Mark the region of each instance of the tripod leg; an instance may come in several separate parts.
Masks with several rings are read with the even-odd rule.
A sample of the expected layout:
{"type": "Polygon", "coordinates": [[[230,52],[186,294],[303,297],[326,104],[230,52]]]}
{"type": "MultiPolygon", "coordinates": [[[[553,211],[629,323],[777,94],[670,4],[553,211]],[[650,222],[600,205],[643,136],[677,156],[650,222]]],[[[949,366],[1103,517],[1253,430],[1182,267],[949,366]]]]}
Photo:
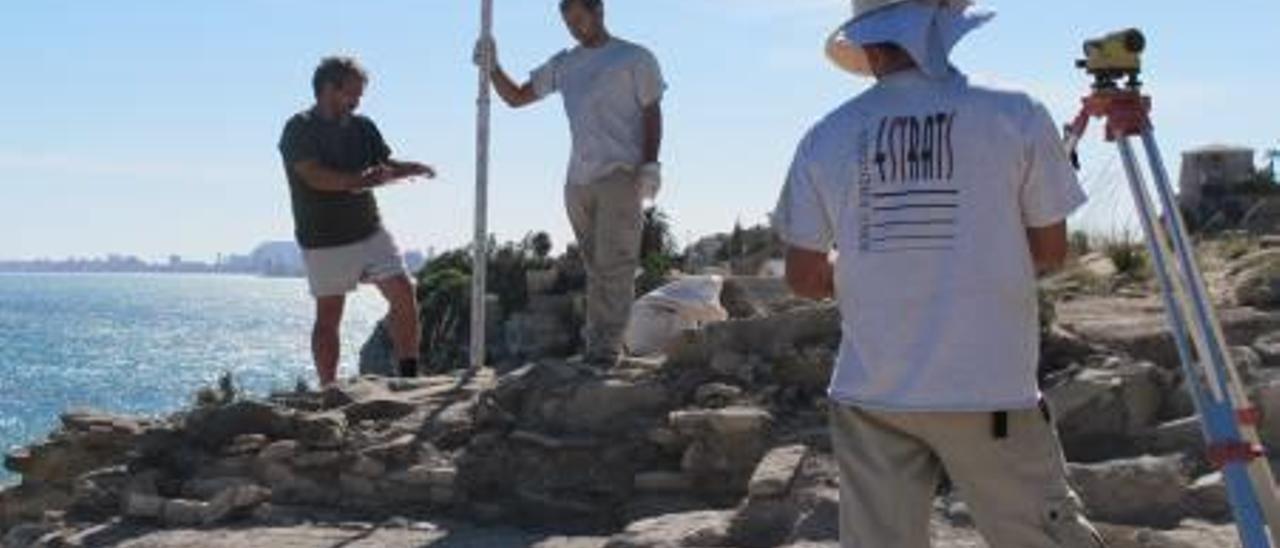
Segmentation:
{"type": "MultiPolygon", "coordinates": [[[[1154,207],[1129,139],[1123,136],[1117,142],[1133,197],[1147,238],[1154,265],[1162,286],[1162,294],[1175,340],[1179,342],[1180,351],[1188,383],[1200,383],[1200,369],[1204,371],[1210,390],[1192,389],[1210,447],[1239,441],[1234,408],[1224,393],[1212,368],[1197,368],[1189,358],[1190,350],[1188,339],[1195,340],[1198,352],[1206,348],[1205,334],[1202,330],[1188,329],[1187,316],[1191,312],[1184,278],[1177,275],[1163,225],[1157,218],[1154,207]]],[[[1242,542],[1246,548],[1267,548],[1271,546],[1262,523],[1260,508],[1250,476],[1241,462],[1230,462],[1224,467],[1223,472],[1242,542]]]]}
{"type": "Polygon", "coordinates": [[[1196,354],[1194,359],[1189,351],[1180,354],[1188,368],[1188,379],[1204,377],[1214,402],[1225,402],[1227,398],[1220,384],[1216,369],[1204,366],[1210,349],[1202,333],[1194,329],[1194,312],[1188,302],[1188,290],[1185,278],[1179,276],[1164,226],[1160,222],[1129,139],[1124,136],[1116,141],[1130,188],[1147,240],[1148,247],[1162,290],[1162,294],[1175,339],[1193,343],[1196,354]]]}
{"type": "MultiPolygon", "coordinates": [[[[1225,340],[1221,326],[1209,302],[1202,272],[1195,260],[1194,250],[1178,205],[1153,132],[1149,130],[1141,135],[1162,207],[1165,213],[1164,221],[1173,240],[1182,271],[1192,291],[1197,315],[1210,336],[1213,367],[1223,376],[1237,412],[1249,409],[1251,405],[1230,355],[1224,350],[1225,340]]],[[[1276,495],[1274,473],[1266,459],[1254,459],[1248,463],[1248,472],[1271,533],[1273,545],[1280,546],[1280,499],[1276,495]]],[[[1249,444],[1261,444],[1255,424],[1238,424],[1241,438],[1249,444]]]]}

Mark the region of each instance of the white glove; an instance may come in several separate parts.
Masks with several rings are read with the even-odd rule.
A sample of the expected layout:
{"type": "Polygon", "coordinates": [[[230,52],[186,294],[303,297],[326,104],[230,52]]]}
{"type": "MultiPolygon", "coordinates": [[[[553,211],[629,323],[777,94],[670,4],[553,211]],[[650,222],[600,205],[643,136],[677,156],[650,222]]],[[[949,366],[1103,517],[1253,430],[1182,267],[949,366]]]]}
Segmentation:
{"type": "Polygon", "coordinates": [[[477,67],[484,68],[493,67],[497,65],[497,49],[495,40],[491,37],[482,37],[476,41],[473,52],[473,62],[477,67]]]}
{"type": "Polygon", "coordinates": [[[655,200],[662,187],[661,163],[657,162],[652,162],[644,164],[640,167],[637,175],[637,181],[640,188],[640,192],[642,200],[648,202],[655,200]]]}

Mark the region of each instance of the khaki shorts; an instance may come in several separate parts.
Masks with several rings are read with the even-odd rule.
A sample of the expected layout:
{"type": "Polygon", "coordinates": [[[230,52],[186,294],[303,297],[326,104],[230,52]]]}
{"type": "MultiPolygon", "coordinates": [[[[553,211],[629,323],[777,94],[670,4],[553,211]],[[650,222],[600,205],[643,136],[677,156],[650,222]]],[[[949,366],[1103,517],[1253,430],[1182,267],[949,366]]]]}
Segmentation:
{"type": "Polygon", "coordinates": [[[407,270],[403,258],[390,234],[384,230],[380,230],[372,236],[360,242],[342,246],[303,250],[303,256],[307,269],[309,286],[312,295],[318,298],[344,295],[355,290],[360,282],[372,283],[407,274],[407,270]]]}
{"type": "Polygon", "coordinates": [[[992,413],[904,413],[882,412],[833,404],[831,418],[834,449],[841,473],[840,530],[842,548],[929,548],[931,504],[944,469],[971,510],[978,530],[992,548],[1102,548],[1104,543],[1085,517],[1079,500],[1067,483],[1063,454],[1047,410],[1033,409],[1010,411],[999,429],[992,413]]]}

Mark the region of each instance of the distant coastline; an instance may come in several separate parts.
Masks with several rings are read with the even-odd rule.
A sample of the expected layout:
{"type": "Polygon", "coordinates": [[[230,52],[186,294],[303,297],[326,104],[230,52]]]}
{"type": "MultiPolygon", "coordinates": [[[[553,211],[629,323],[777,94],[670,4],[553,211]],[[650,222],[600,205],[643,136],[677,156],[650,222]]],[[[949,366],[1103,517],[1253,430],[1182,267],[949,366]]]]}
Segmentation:
{"type": "MultiPolygon", "coordinates": [[[[212,262],[187,260],[177,255],[170,256],[167,261],[148,261],[136,256],[112,254],[105,257],[19,260],[0,260],[0,273],[16,274],[212,274],[245,275],[275,278],[305,278],[305,268],[301,250],[295,242],[287,241],[263,242],[247,254],[220,255],[212,262]]],[[[424,264],[427,258],[422,252],[410,251],[405,254],[405,260],[412,269],[424,264]]]]}

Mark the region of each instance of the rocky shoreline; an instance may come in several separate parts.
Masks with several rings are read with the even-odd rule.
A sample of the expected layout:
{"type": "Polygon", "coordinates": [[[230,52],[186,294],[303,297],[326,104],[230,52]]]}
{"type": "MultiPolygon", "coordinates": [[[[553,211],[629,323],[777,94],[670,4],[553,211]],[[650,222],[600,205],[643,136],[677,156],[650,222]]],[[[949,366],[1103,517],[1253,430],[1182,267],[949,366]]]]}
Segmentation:
{"type": "MultiPolygon", "coordinates": [[[[599,548],[837,546],[838,483],[825,428],[825,385],[839,338],[838,314],[830,305],[793,301],[775,280],[729,279],[724,295],[735,319],[685,333],[664,357],[631,360],[605,372],[525,347],[511,366],[467,376],[462,371],[409,380],[364,376],[324,391],[299,391],[245,399],[229,389],[207,393],[200,404],[164,419],[146,420],[84,412],[68,413],[48,440],[7,455],[4,466],[22,476],[22,483],[0,493],[0,541],[5,548],[36,546],[522,546],[599,548]]],[[[1042,378],[1069,456],[1071,479],[1114,547],[1237,547],[1222,479],[1204,459],[1199,429],[1154,298],[1148,290],[1087,292],[1077,288],[1078,272],[1051,281],[1060,289],[1055,320],[1047,324],[1042,378]]],[[[1245,380],[1263,415],[1262,435],[1270,448],[1280,447],[1280,319],[1260,293],[1277,286],[1274,277],[1258,282],[1258,265],[1280,264],[1274,252],[1264,251],[1214,268],[1213,285],[1224,306],[1222,317],[1245,380]]],[[[934,542],[941,547],[984,547],[956,493],[943,489],[935,506],[934,542]]],[[[535,294],[519,324],[537,330],[565,317],[565,298],[535,294]]]]}

